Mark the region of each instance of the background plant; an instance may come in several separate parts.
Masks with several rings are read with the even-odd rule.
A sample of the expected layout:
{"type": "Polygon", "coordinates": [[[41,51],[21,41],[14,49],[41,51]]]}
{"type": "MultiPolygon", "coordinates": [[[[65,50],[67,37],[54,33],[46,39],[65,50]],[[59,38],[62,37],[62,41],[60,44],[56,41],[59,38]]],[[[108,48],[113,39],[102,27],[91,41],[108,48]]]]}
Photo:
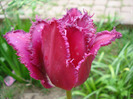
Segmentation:
{"type": "Polygon", "coordinates": [[[8,0],[0,0],[6,2],[5,7],[5,11],[8,16],[9,17],[13,19],[17,17],[19,15],[24,15],[24,10],[22,9],[28,9],[25,11],[29,10],[30,11],[29,15],[32,17],[36,17],[34,16],[39,13],[36,11],[35,10],[37,6],[37,5],[41,5],[39,6],[44,5],[50,1],[52,0],[10,0],[12,1],[8,0]]]}
{"type": "MultiPolygon", "coordinates": [[[[133,38],[132,40],[133,34],[133,30],[132,26],[131,28],[125,26],[121,26],[117,20],[119,18],[115,17],[108,16],[108,19],[106,23],[105,22],[103,18],[100,22],[95,22],[97,29],[97,31],[108,30],[112,30],[115,26],[118,31],[122,33],[123,37],[121,39],[106,47],[101,48],[98,53],[97,57],[93,63],[90,75],[86,82],[78,88],[74,90],[73,95],[79,95],[83,97],[83,99],[132,99],[133,97],[133,60],[133,38]]],[[[31,23],[29,19],[21,20],[19,17],[20,14],[23,14],[22,7],[27,7],[32,10],[31,16],[35,17],[33,16],[38,12],[35,12],[36,4],[41,4],[46,3],[50,0],[12,0],[8,5],[7,9],[5,10],[5,14],[9,16],[9,19],[6,17],[0,25],[0,88],[1,86],[0,93],[4,92],[2,89],[3,81],[4,78],[8,75],[12,76],[14,78],[19,82],[27,83],[29,84],[33,84],[37,86],[41,86],[38,81],[36,81],[30,78],[28,71],[23,64],[20,64],[19,60],[18,62],[18,57],[14,54],[16,53],[12,48],[12,47],[8,45],[3,36],[6,32],[11,31],[14,27],[14,30],[18,29],[22,29],[27,32],[29,32],[29,29],[31,25],[31,23]],[[15,71],[15,74],[12,73],[12,71],[15,71]],[[31,2],[30,6],[29,2],[31,2]],[[13,11],[10,10],[13,9],[13,11]]],[[[12,94],[6,94],[6,95],[2,97],[6,98],[7,96],[12,97],[14,96],[12,94]]],[[[10,93],[10,89],[9,92],[10,93]]]]}

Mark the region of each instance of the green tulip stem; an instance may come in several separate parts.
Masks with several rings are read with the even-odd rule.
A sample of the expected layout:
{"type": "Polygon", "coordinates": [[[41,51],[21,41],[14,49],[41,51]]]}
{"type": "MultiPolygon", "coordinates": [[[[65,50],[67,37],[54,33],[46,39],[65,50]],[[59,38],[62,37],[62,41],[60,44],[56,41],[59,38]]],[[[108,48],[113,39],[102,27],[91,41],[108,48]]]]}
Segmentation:
{"type": "Polygon", "coordinates": [[[71,90],[70,91],[66,91],[67,99],[72,99],[72,95],[71,90]]]}

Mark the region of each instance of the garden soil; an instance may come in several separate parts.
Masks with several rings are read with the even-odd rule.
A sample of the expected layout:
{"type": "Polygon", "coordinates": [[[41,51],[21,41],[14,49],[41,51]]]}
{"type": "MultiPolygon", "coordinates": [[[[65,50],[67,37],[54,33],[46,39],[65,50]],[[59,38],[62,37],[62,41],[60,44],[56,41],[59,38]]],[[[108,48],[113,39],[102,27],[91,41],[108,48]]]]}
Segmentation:
{"type": "Polygon", "coordinates": [[[38,90],[40,89],[31,89],[33,90],[30,89],[26,90],[23,94],[20,99],[64,99],[65,95],[65,91],[61,89],[57,88],[52,88],[47,91],[45,90],[43,93],[38,90]]]}

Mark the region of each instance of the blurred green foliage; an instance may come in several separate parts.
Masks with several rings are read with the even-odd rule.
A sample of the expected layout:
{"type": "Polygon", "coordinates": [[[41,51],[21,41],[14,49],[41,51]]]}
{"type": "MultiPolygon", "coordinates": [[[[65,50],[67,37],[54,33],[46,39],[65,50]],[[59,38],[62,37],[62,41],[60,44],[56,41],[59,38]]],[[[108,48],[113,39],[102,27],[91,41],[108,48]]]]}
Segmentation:
{"type": "Polygon", "coordinates": [[[128,42],[121,50],[118,55],[110,55],[107,57],[104,55],[108,53],[105,53],[104,50],[97,57],[98,60],[94,61],[92,66],[90,76],[84,84],[80,86],[80,89],[73,92],[74,95],[80,95],[84,97],[83,99],[131,99],[131,98],[133,94],[133,60],[133,44],[132,44],[128,42]]]}
{"type": "Polygon", "coordinates": [[[43,5],[49,2],[50,1],[52,0],[0,0],[6,2],[9,4],[7,4],[7,8],[5,10],[6,13],[10,18],[15,19],[17,15],[24,15],[24,13],[23,9],[28,9],[26,10],[25,11],[29,10],[28,11],[30,10],[32,12],[28,14],[32,17],[36,17],[35,16],[38,12],[34,10],[37,8],[37,5],[43,5]]]}
{"type": "MultiPolygon", "coordinates": [[[[74,95],[79,95],[83,97],[83,99],[132,99],[133,97],[133,44],[133,28],[129,28],[124,26],[120,26],[118,21],[117,23],[117,17],[114,17],[108,16],[106,23],[105,22],[103,18],[100,22],[95,22],[95,24],[97,28],[97,32],[105,30],[112,30],[115,26],[117,30],[117,31],[121,32],[123,36],[120,40],[117,40],[110,45],[105,47],[103,47],[99,50],[98,54],[93,62],[91,70],[89,77],[86,82],[79,87],[74,89],[73,94],[74,95]]],[[[3,37],[3,36],[6,32],[11,31],[14,27],[14,30],[19,29],[21,29],[29,33],[29,29],[31,25],[31,23],[29,19],[22,20],[19,18],[19,14],[23,14],[20,9],[27,5],[32,11],[32,16],[34,17],[36,13],[35,11],[36,5],[37,3],[42,4],[47,2],[50,0],[12,0],[12,1],[8,3],[8,7],[5,11],[10,17],[14,17],[9,19],[5,17],[5,18],[0,26],[0,79],[0,88],[3,82],[3,78],[8,75],[12,76],[14,78],[19,82],[25,82],[23,83],[33,84],[39,87],[41,87],[40,83],[39,82],[32,79],[29,75],[27,68],[22,64],[18,61],[18,57],[19,56],[15,55],[16,51],[14,51],[12,47],[8,45],[6,41],[3,37]],[[12,71],[15,71],[15,74],[12,73],[12,71]]],[[[5,94],[8,96],[13,97],[12,94],[5,94]]]]}

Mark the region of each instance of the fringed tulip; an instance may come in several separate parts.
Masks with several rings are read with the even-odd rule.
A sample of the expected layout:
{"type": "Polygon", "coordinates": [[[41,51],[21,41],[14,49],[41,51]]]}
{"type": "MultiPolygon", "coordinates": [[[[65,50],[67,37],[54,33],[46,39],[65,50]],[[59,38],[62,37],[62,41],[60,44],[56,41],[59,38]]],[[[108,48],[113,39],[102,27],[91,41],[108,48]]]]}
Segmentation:
{"type": "Polygon", "coordinates": [[[74,8],[71,8],[64,17],[60,19],[44,20],[37,18],[35,23],[34,21],[32,25],[29,33],[26,33],[22,30],[11,31],[9,32],[4,36],[9,44],[17,51],[17,55],[20,56],[20,61],[27,67],[30,72],[30,76],[37,80],[40,80],[42,85],[46,88],[50,88],[54,86],[67,90],[71,90],[72,88],[80,85],[85,82],[89,75],[89,74],[91,67],[92,62],[94,59],[100,47],[105,46],[109,44],[116,39],[121,37],[122,35],[114,29],[111,31],[104,31],[97,33],[96,32],[93,21],[87,12],[81,13],[78,9],[74,8]]]}

